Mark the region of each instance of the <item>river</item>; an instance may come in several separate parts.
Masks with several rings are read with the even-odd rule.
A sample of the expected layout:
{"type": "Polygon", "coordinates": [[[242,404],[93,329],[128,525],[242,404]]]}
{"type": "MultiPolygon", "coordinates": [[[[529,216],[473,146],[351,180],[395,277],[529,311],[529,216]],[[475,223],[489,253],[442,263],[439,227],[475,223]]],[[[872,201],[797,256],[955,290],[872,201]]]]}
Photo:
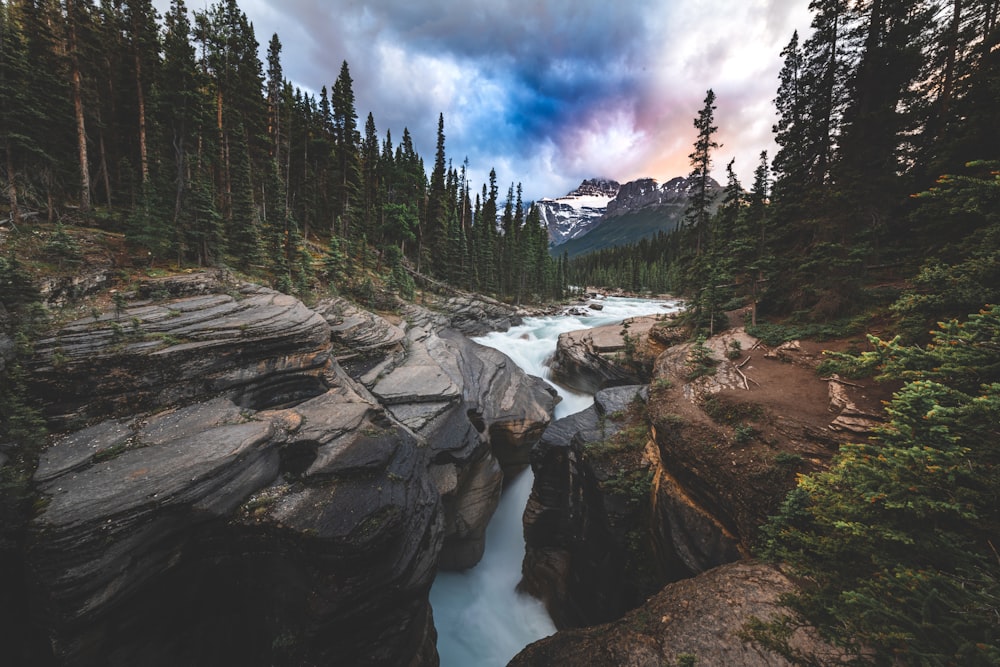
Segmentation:
{"type": "MultiPolygon", "coordinates": [[[[554,632],[555,627],[540,601],[516,591],[525,550],[522,517],[531,489],[533,477],[529,468],[505,487],[497,509],[487,529],[485,554],[477,566],[462,572],[442,572],[437,575],[430,594],[437,631],[441,667],[502,667],[526,645],[554,632]]],[[[555,351],[559,333],[612,324],[634,316],[675,312],[680,308],[676,302],[641,299],[609,298],[601,301],[604,308],[585,317],[567,315],[525,318],[524,323],[505,332],[494,332],[473,340],[504,352],[525,371],[548,380],[563,399],[555,408],[555,420],[585,409],[593,402],[593,396],[572,391],[551,382],[547,363],[555,351]]]]}

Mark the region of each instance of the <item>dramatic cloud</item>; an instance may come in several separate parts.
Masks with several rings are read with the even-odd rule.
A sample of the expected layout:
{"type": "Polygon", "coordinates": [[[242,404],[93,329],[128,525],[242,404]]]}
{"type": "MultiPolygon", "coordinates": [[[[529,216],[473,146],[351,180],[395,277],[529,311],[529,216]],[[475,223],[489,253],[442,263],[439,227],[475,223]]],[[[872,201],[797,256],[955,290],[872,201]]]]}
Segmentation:
{"type": "MultiPolygon", "coordinates": [[[[748,181],[762,149],[773,153],[771,130],[780,51],[795,29],[804,32],[809,24],[808,0],[668,0],[612,3],[607,0],[390,0],[366,3],[350,0],[240,0],[263,46],[276,31],[283,45],[283,72],[295,85],[314,92],[332,85],[345,59],[351,70],[360,124],[371,111],[381,135],[389,128],[397,140],[408,126],[417,149],[429,163],[433,158],[438,113],[444,113],[447,153],[457,163],[468,157],[473,183],[483,183],[491,167],[496,168],[501,189],[511,182],[523,182],[526,199],[563,195],[585,178],[600,176],[623,181],[650,176],[662,181],[688,172],[694,134],[693,123],[709,87],[717,94],[720,149],[715,157],[716,177],[721,180],[725,164],[734,156],[741,179],[748,181]]],[[[162,12],[168,0],[158,0],[162,12]]]]}

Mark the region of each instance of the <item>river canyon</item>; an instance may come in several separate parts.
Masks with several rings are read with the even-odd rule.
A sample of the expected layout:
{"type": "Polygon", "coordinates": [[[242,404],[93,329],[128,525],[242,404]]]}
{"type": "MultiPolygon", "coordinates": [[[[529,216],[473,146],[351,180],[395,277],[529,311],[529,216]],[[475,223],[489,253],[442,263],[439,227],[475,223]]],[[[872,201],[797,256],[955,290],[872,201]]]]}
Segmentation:
{"type": "MultiPolygon", "coordinates": [[[[517,591],[525,550],[522,517],[533,480],[531,470],[527,468],[506,484],[486,535],[486,550],[481,562],[469,571],[439,573],[431,591],[431,599],[438,636],[438,649],[442,667],[461,667],[465,665],[501,667],[526,645],[555,631],[555,626],[538,599],[517,591]]],[[[593,394],[573,390],[552,381],[549,364],[555,353],[560,334],[617,323],[631,317],[666,314],[679,310],[678,302],[613,297],[597,302],[602,310],[577,309],[577,314],[524,318],[523,324],[475,338],[476,342],[504,352],[526,373],[546,379],[562,399],[556,404],[554,418],[559,419],[586,409],[593,401],[593,394]]]]}

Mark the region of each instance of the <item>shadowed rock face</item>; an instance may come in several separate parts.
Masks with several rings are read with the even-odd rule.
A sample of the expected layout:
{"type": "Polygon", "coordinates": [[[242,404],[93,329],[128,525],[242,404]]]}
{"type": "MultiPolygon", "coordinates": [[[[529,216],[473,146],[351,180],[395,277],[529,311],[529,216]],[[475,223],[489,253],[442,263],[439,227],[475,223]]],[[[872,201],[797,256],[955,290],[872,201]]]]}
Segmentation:
{"type": "Polygon", "coordinates": [[[524,514],[526,547],[521,588],[544,601],[557,627],[564,628],[600,623],[620,616],[629,606],[625,571],[625,548],[614,530],[611,503],[600,487],[599,476],[583,454],[585,444],[610,439],[620,427],[606,416],[626,409],[636,395],[645,393],[644,386],[624,386],[599,391],[591,407],[552,423],[532,451],[533,487],[524,514]]]}
{"type": "Polygon", "coordinates": [[[421,654],[434,663],[434,637],[426,597],[441,539],[438,495],[427,477],[424,452],[413,437],[386,419],[380,408],[359,396],[345,383],[291,408],[256,412],[222,398],[144,418],[106,421],[63,438],[45,452],[35,478],[48,503],[31,524],[28,561],[36,593],[36,622],[47,629],[56,658],[62,664],[232,664],[285,664],[345,660],[353,664],[404,664],[421,654]]]}
{"type": "MultiPolygon", "coordinates": [[[[726,565],[669,585],[644,605],[612,623],[590,628],[562,631],[528,646],[509,663],[509,667],[561,665],[587,667],[657,667],[677,664],[681,656],[694,656],[698,665],[724,665],[728,667],[784,667],[791,664],[782,657],[763,648],[745,643],[738,636],[739,630],[753,617],[765,619],[784,611],[778,604],[779,594],[793,590],[793,584],[774,567],[750,562],[726,565]]],[[[799,630],[792,641],[794,647],[825,652],[835,660],[841,656],[828,647],[824,647],[813,634],[799,630]]]]}

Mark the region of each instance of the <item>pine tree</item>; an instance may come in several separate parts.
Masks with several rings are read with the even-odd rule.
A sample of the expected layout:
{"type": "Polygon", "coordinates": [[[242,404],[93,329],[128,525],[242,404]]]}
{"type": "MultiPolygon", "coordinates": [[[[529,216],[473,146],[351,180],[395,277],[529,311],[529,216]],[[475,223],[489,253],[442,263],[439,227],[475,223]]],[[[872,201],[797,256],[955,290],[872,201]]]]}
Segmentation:
{"type": "Polygon", "coordinates": [[[190,249],[197,255],[199,265],[207,260],[208,250],[202,241],[212,234],[201,232],[189,226],[202,217],[190,216],[182,220],[182,213],[185,209],[186,197],[191,193],[190,174],[200,166],[191,162],[191,152],[197,143],[201,126],[205,125],[203,109],[206,102],[199,91],[201,79],[196,67],[195,52],[191,41],[191,26],[183,0],[173,0],[166,15],[163,48],[164,56],[161,79],[162,87],[158,95],[161,101],[161,109],[165,110],[160,121],[164,128],[163,156],[172,165],[173,191],[173,220],[179,264],[183,262],[185,251],[190,249]]]}
{"type": "Polygon", "coordinates": [[[358,148],[360,140],[358,131],[352,80],[347,62],[344,61],[332,90],[331,104],[335,160],[334,209],[340,220],[340,228],[336,231],[345,239],[354,238],[354,226],[358,219],[359,210],[358,201],[360,186],[360,162],[358,148]]]}
{"type": "Polygon", "coordinates": [[[866,231],[876,253],[879,238],[887,229],[890,213],[884,202],[900,200],[909,188],[898,176],[905,170],[904,151],[905,135],[912,133],[917,123],[912,114],[911,91],[923,72],[925,34],[929,28],[932,8],[928,3],[909,0],[873,0],[861,5],[862,19],[858,24],[857,39],[862,44],[859,63],[851,80],[851,101],[845,110],[843,131],[839,140],[840,156],[836,171],[837,187],[845,192],[849,205],[843,223],[849,227],[847,234],[866,231]]]}
{"type": "Polygon", "coordinates": [[[381,189],[379,164],[380,158],[380,145],[373,115],[369,113],[367,117],[360,151],[361,169],[361,180],[363,191],[361,200],[362,212],[361,226],[363,230],[373,238],[377,236],[378,228],[379,193],[381,189]]]}
{"type": "Polygon", "coordinates": [[[29,204],[43,206],[51,223],[56,219],[56,198],[64,193],[64,183],[74,161],[79,165],[79,153],[67,148],[74,146],[74,110],[71,99],[69,69],[65,55],[64,36],[56,31],[65,25],[57,0],[25,0],[16,5],[10,2],[9,15],[19,27],[24,46],[24,61],[29,69],[25,73],[31,83],[25,88],[31,91],[31,101],[22,108],[26,123],[18,123],[25,133],[11,136],[12,154],[21,154],[24,168],[15,170],[20,178],[13,181],[21,187],[29,204]]]}
{"type": "Polygon", "coordinates": [[[136,120],[139,163],[142,184],[148,184],[150,180],[150,119],[156,117],[155,109],[151,108],[153,101],[153,91],[157,83],[160,65],[160,44],[158,36],[157,13],[149,0],[126,0],[125,5],[125,19],[127,23],[133,79],[132,84],[136,102],[136,120]]]}
{"type": "Polygon", "coordinates": [[[78,0],[65,0],[66,16],[65,20],[66,34],[66,50],[69,61],[69,73],[76,126],[77,148],[80,185],[79,196],[79,204],[82,211],[87,212],[91,206],[90,166],[88,156],[83,84],[82,80],[79,32],[83,30],[88,22],[85,7],[81,7],[78,0]]]}
{"type": "Polygon", "coordinates": [[[226,235],[228,240],[228,251],[239,267],[248,268],[259,261],[261,250],[261,227],[253,197],[253,184],[251,180],[251,161],[243,125],[238,123],[230,135],[228,142],[231,154],[230,163],[231,193],[231,216],[227,223],[226,235]]]}
{"type": "Polygon", "coordinates": [[[704,106],[694,121],[694,126],[698,132],[694,146],[694,150],[689,156],[692,167],[691,177],[695,184],[690,196],[690,202],[685,215],[686,225],[694,229],[696,237],[696,255],[701,255],[709,224],[711,199],[709,188],[710,173],[712,164],[712,151],[721,147],[713,138],[718,129],[714,124],[715,98],[714,90],[709,89],[704,100],[704,106]]]}
{"type": "Polygon", "coordinates": [[[425,230],[422,235],[422,251],[427,253],[431,260],[430,268],[433,273],[440,275],[447,267],[446,260],[442,255],[448,241],[447,236],[448,212],[449,205],[446,184],[446,162],[444,124],[443,113],[439,115],[434,166],[431,173],[428,193],[425,230]]]}
{"type": "Polygon", "coordinates": [[[36,143],[31,135],[32,127],[31,106],[29,102],[29,69],[27,44],[12,3],[0,4],[0,127],[6,128],[0,137],[0,148],[4,154],[3,169],[10,218],[16,226],[21,223],[20,213],[22,200],[17,193],[25,186],[18,167],[25,164],[27,153],[36,150],[36,143]]]}

